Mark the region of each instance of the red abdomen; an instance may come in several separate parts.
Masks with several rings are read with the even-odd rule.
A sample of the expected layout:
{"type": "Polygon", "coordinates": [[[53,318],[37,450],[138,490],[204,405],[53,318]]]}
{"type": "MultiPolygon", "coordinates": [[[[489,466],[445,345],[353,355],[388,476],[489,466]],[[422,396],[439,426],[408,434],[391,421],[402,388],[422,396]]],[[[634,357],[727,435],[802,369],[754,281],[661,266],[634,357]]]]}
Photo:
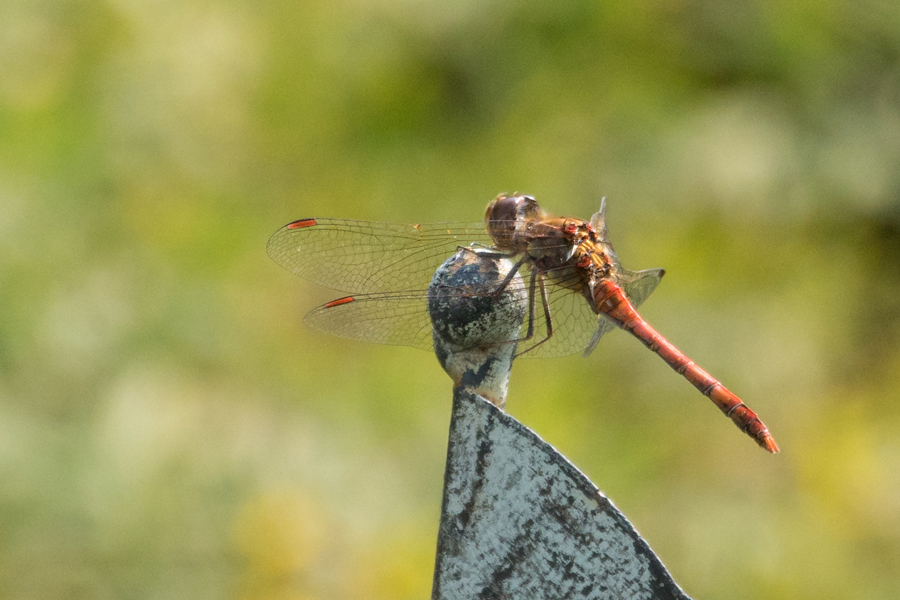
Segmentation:
{"type": "Polygon", "coordinates": [[[658,354],[677,372],[681,374],[702,393],[713,401],[720,410],[762,447],[773,454],[779,451],[778,445],[756,413],[744,404],[742,400],[709,374],[697,365],[647,323],[636,311],[620,287],[610,280],[600,280],[593,289],[594,308],[596,312],[604,314],[619,326],[639,339],[651,350],[658,354]]]}

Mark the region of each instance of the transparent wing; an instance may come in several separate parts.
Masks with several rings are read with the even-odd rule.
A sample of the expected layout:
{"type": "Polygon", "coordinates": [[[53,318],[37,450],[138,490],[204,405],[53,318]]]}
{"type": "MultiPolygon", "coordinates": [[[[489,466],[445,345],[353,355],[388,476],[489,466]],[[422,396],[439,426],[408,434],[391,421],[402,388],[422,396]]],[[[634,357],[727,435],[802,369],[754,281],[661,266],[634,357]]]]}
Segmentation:
{"type": "Polygon", "coordinates": [[[458,246],[466,246],[473,242],[490,246],[491,240],[482,223],[441,223],[412,225],[322,218],[296,220],[280,229],[269,239],[266,252],[275,262],[293,273],[329,288],[352,293],[364,294],[423,289],[427,287],[436,268],[457,250],[458,246]]]}
{"type": "MultiPolygon", "coordinates": [[[[540,288],[536,286],[534,297],[535,328],[532,338],[521,342],[518,350],[522,358],[545,358],[565,356],[581,352],[590,340],[592,333],[597,326],[598,317],[592,310],[588,302],[581,294],[565,286],[567,281],[558,279],[552,284],[545,278],[548,303],[549,323],[545,314],[540,288]],[[552,324],[552,336],[548,326],[552,324]]],[[[526,334],[527,322],[523,328],[523,338],[526,334]]]]}
{"type": "Polygon", "coordinates": [[[330,302],[309,312],[304,319],[304,323],[314,329],[348,339],[391,345],[404,345],[426,350],[432,350],[432,326],[427,309],[427,291],[412,291],[408,292],[371,294],[348,297],[330,302]]]}
{"type": "MultiPolygon", "coordinates": [[[[309,326],[341,337],[384,344],[405,345],[428,350],[432,349],[431,326],[427,308],[427,287],[436,269],[461,246],[476,244],[489,247],[492,242],[482,223],[442,223],[411,225],[324,218],[297,220],[278,230],[269,240],[266,251],[274,261],[291,272],[322,285],[355,294],[326,304],[310,312],[304,320],[309,326]]],[[[563,356],[584,350],[589,355],[603,334],[614,328],[613,323],[594,313],[586,299],[578,291],[578,281],[569,286],[558,278],[544,277],[547,301],[546,307],[538,285],[533,298],[534,330],[531,337],[520,342],[519,351],[527,358],[563,356]]],[[[658,284],[663,272],[659,269],[637,272],[618,268],[619,282],[635,306],[641,304],[658,284]]],[[[618,262],[607,237],[604,206],[592,219],[616,266],[618,262]]],[[[527,265],[522,269],[523,285],[530,286],[532,274],[527,265]]],[[[495,290],[464,290],[474,298],[495,290]]],[[[519,337],[526,338],[527,320],[519,337]]],[[[505,301],[502,296],[493,301],[505,301]]]]}
{"type": "MultiPolygon", "coordinates": [[[[432,335],[432,325],[428,309],[429,290],[412,290],[410,291],[369,294],[349,296],[335,300],[317,308],[306,315],[304,322],[312,328],[345,338],[389,345],[404,345],[426,350],[433,350],[432,335]]],[[[460,288],[442,287],[440,291],[445,297],[454,295],[477,302],[487,300],[499,309],[504,302],[521,303],[522,279],[515,279],[507,285],[504,292],[496,295],[497,284],[460,288]]]]}
{"type": "MultiPolygon", "coordinates": [[[[403,292],[378,293],[350,296],[330,302],[311,311],[303,320],[308,326],[343,338],[384,344],[409,346],[425,350],[432,350],[432,327],[428,310],[428,290],[411,290],[403,292]]],[[[534,313],[534,331],[531,337],[520,341],[518,351],[523,353],[521,358],[543,358],[564,356],[580,352],[589,343],[599,317],[593,313],[584,297],[577,293],[558,285],[548,285],[547,290],[549,311],[554,332],[546,341],[548,329],[540,293],[536,286],[534,313]]],[[[524,265],[521,283],[511,284],[505,293],[493,299],[494,286],[477,289],[468,288],[458,292],[474,299],[492,296],[492,302],[514,302],[512,292],[515,286],[530,287],[531,271],[524,265]]],[[[519,337],[526,338],[528,324],[526,316],[519,337]]]]}
{"type": "MultiPolygon", "coordinates": [[[[663,269],[651,269],[635,272],[621,267],[618,256],[612,246],[608,233],[606,213],[606,199],[602,198],[600,210],[592,216],[591,223],[596,229],[598,236],[613,264],[617,275],[617,281],[635,308],[641,305],[656,288],[665,272],[663,269]]],[[[608,332],[616,328],[616,324],[600,315],[597,326],[589,341],[584,348],[584,356],[590,355],[602,337],[608,332]]]]}
{"type": "Polygon", "coordinates": [[[635,308],[639,307],[650,295],[657,287],[665,273],[665,269],[649,269],[635,272],[620,268],[618,280],[625,293],[635,308]]]}
{"type": "Polygon", "coordinates": [[[612,262],[616,267],[620,267],[618,256],[612,246],[608,232],[606,218],[606,198],[601,199],[601,205],[599,211],[593,215],[590,222],[594,227],[597,232],[599,238],[612,262]]]}
{"type": "MultiPolygon", "coordinates": [[[[664,269],[649,269],[636,272],[619,267],[617,281],[634,307],[639,307],[657,287],[665,273],[664,269]]],[[[590,355],[603,336],[611,330],[617,328],[614,323],[604,317],[600,316],[598,325],[584,351],[584,356],[590,355]]]]}

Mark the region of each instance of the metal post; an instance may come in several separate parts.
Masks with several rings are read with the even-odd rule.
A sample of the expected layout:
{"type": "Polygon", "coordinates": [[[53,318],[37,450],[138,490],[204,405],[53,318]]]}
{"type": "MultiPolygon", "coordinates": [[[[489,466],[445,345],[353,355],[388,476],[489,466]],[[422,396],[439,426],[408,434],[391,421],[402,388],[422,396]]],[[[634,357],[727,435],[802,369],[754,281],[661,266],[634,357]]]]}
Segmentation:
{"type": "Polygon", "coordinates": [[[516,344],[499,342],[518,337],[529,304],[519,274],[508,282],[505,294],[473,302],[458,291],[464,288],[500,285],[513,267],[512,262],[495,254],[462,249],[438,270],[430,288],[429,306],[434,324],[436,354],[454,381],[454,395],[432,597],[436,600],[503,599],[667,599],[690,600],[669,575],[665,567],[622,513],[575,466],[527,427],[502,411],[516,344]]]}

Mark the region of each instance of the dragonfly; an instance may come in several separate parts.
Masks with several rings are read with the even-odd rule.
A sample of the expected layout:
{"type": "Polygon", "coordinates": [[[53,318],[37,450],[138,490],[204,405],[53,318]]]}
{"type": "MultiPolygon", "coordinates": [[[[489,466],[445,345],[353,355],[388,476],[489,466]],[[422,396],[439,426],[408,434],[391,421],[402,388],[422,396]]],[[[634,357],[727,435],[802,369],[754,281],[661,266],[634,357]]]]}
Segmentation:
{"type": "Polygon", "coordinates": [[[350,294],[313,309],[303,320],[312,328],[349,339],[433,350],[432,327],[428,310],[428,285],[436,269],[460,248],[482,247],[515,260],[515,265],[502,282],[458,291],[473,300],[488,297],[501,301],[505,296],[527,290],[529,310],[520,337],[509,342],[526,342],[521,358],[557,357],[581,352],[587,357],[605,334],[617,327],[633,335],[708,398],[745,433],[771,454],[780,450],[763,421],[741,399],[684,354],[643,319],[636,309],[651,295],[666,272],[662,269],[633,271],[623,268],[608,236],[605,199],[591,220],[554,216],[544,211],[532,195],[500,194],[488,205],[483,223],[402,224],[327,218],[304,218],[289,223],[271,235],[266,252],[278,264],[297,275],[321,285],[350,294]]]}

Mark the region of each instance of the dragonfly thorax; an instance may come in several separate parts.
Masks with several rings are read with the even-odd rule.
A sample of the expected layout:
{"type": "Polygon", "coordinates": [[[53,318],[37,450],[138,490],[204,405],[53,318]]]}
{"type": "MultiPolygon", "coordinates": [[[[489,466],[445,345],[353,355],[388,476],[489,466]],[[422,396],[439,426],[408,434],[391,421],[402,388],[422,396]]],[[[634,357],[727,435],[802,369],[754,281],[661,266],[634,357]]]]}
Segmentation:
{"type": "Polygon", "coordinates": [[[540,221],[535,221],[529,224],[529,242],[525,251],[538,270],[545,276],[558,285],[582,293],[590,287],[591,283],[601,278],[612,276],[613,264],[594,227],[588,222],[576,219],[564,218],[553,218],[540,221]]]}

